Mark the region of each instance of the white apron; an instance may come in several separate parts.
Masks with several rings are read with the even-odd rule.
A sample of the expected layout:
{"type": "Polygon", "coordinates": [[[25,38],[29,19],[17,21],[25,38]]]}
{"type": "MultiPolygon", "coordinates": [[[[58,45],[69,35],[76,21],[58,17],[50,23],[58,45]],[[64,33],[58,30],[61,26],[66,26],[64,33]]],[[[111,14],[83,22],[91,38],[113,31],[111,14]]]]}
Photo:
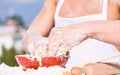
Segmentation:
{"type": "MultiPolygon", "coordinates": [[[[95,39],[89,38],[88,39],[84,41],[78,45],[72,48],[72,50],[70,52],[70,57],[66,65],[66,67],[75,66],[82,66],[87,63],[95,61],[103,58],[108,57],[110,56],[118,53],[118,51],[114,45],[103,42],[95,39]]],[[[58,14],[62,5],[64,1],[65,0],[59,0],[58,6],[57,6],[54,18],[56,19],[54,19],[55,21],[55,26],[58,27],[69,25],[76,23],[79,23],[87,21],[102,20],[107,20],[107,5],[108,1],[107,0],[103,0],[103,4],[102,13],[98,14],[94,14],[80,17],[72,18],[64,18],[59,16],[58,14]]],[[[105,61],[109,62],[120,62],[120,57],[118,57],[108,60],[105,61]]]]}

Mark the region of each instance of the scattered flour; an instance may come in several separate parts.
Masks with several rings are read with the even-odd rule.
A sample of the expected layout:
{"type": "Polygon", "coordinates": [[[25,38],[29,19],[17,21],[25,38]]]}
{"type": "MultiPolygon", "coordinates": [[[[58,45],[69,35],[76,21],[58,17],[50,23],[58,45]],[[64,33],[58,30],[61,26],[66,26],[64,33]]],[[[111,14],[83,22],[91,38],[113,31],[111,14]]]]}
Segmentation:
{"type": "Polygon", "coordinates": [[[3,63],[0,65],[0,75],[62,75],[65,70],[66,69],[58,66],[57,66],[46,68],[48,67],[39,67],[38,70],[32,69],[27,69],[25,72],[22,67],[18,66],[14,67],[11,67],[3,63]]]}

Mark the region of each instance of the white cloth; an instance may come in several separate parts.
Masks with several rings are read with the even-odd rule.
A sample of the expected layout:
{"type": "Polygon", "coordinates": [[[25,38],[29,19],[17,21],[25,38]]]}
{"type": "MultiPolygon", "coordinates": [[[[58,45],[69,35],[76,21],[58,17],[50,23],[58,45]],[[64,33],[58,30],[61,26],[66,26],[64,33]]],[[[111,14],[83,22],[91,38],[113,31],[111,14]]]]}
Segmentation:
{"type": "MultiPolygon", "coordinates": [[[[80,44],[72,48],[71,52],[70,53],[70,58],[66,65],[67,67],[70,66],[82,66],[87,63],[98,60],[99,59],[101,59],[105,57],[108,57],[115,54],[119,53],[115,46],[111,45],[112,44],[105,43],[101,41],[96,40],[91,38],[89,38],[80,44]]],[[[103,4],[102,13],[98,14],[87,15],[85,16],[73,18],[70,18],[60,17],[59,14],[60,9],[64,1],[65,0],[59,0],[58,7],[57,5],[56,11],[54,16],[55,20],[54,18],[55,22],[55,26],[57,27],[69,25],[76,23],[79,23],[87,21],[102,20],[107,20],[107,6],[108,0],[103,0],[103,4]]],[[[106,61],[119,62],[120,62],[120,57],[118,57],[114,58],[106,61]]]]}

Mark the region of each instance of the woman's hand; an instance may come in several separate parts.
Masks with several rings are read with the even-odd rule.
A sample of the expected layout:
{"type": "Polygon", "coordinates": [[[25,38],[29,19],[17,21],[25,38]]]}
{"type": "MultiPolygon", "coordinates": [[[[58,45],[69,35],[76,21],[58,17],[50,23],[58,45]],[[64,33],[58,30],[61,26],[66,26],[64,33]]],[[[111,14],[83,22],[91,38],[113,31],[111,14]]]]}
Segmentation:
{"type": "Polygon", "coordinates": [[[33,54],[31,55],[36,55],[45,56],[46,54],[47,46],[48,42],[48,38],[40,36],[39,34],[35,32],[27,31],[24,36],[23,38],[23,42],[22,45],[24,50],[28,53],[33,54]]]}
{"type": "Polygon", "coordinates": [[[89,63],[87,64],[81,68],[82,67],[72,67],[70,71],[69,72],[67,71],[64,72],[63,75],[115,75],[119,73],[120,73],[120,65],[117,63],[89,63]]]}
{"type": "Polygon", "coordinates": [[[80,43],[87,38],[87,35],[85,31],[79,29],[74,26],[67,26],[65,27],[57,27],[52,29],[49,37],[49,45],[48,43],[49,53],[48,51],[49,54],[47,55],[51,56],[54,55],[58,55],[62,53],[64,54],[68,51],[74,46],[80,43]]]}
{"type": "Polygon", "coordinates": [[[83,68],[83,69],[86,74],[87,75],[115,75],[119,73],[120,73],[120,65],[117,63],[88,63],[90,64],[86,64],[83,68]]]}

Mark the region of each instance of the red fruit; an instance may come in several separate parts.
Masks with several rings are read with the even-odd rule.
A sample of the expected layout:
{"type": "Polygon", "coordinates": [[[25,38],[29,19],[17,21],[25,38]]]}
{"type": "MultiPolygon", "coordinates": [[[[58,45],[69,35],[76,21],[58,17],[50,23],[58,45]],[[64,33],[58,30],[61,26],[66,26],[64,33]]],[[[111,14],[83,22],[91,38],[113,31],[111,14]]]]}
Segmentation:
{"type": "Polygon", "coordinates": [[[64,66],[66,63],[68,59],[68,57],[43,57],[41,63],[42,61],[42,66],[44,67],[55,66],[55,65],[64,67],[64,66]]]}
{"type": "Polygon", "coordinates": [[[15,57],[19,65],[22,66],[26,71],[27,68],[31,68],[38,69],[39,66],[45,67],[56,66],[56,65],[59,66],[64,67],[64,66],[66,63],[68,59],[68,57],[42,57],[41,65],[42,64],[41,66],[39,63],[39,62],[36,57],[35,57],[31,55],[16,55],[15,57]]]}
{"type": "Polygon", "coordinates": [[[38,59],[30,55],[16,55],[15,57],[17,61],[17,63],[25,69],[30,68],[39,69],[37,68],[41,65],[39,65],[39,61],[37,60],[38,59]]]}

